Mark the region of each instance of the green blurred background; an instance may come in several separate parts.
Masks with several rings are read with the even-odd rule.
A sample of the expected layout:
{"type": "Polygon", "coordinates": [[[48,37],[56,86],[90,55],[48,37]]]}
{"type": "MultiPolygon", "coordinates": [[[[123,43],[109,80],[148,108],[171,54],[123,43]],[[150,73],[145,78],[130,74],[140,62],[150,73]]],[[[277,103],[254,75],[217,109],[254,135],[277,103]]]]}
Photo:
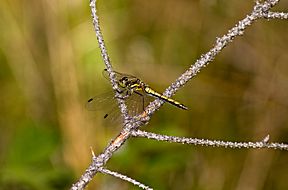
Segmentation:
{"type": "MultiPolygon", "coordinates": [[[[118,126],[104,127],[101,114],[85,110],[85,103],[87,99],[110,88],[101,75],[104,68],[92,24],[88,1],[72,0],[67,1],[45,0],[2,0],[0,8],[0,142],[0,190],[14,190],[67,189],[78,179],[90,162],[91,154],[89,149],[90,145],[98,155],[110,140],[122,129],[118,126]]],[[[175,98],[188,106],[189,111],[183,111],[166,104],[154,116],[145,130],[172,135],[236,141],[253,141],[260,140],[270,133],[271,141],[288,143],[288,53],[288,22],[279,20],[260,20],[247,29],[244,36],[236,39],[213,62],[176,94],[175,98]]],[[[217,36],[222,36],[251,10],[254,1],[190,0],[147,0],[104,0],[98,2],[99,15],[104,37],[114,68],[120,71],[138,76],[153,87],[161,92],[194,62],[203,53],[211,48],[217,36]]],[[[130,176],[156,189],[204,190],[237,189],[288,189],[288,153],[284,151],[264,150],[238,150],[173,144],[142,139],[130,139],[109,161],[108,168],[130,176]]],[[[138,189],[132,185],[110,176],[97,174],[87,189],[138,189]]],[[[274,10],[287,10],[288,2],[282,1],[274,10]]]]}

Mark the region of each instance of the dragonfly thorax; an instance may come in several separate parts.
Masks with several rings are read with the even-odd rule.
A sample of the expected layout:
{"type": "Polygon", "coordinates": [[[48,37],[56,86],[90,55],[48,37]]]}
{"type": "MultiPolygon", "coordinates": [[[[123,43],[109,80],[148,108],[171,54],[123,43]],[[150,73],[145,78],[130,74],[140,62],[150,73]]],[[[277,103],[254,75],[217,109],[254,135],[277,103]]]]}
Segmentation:
{"type": "Polygon", "coordinates": [[[118,85],[119,87],[129,91],[140,90],[142,90],[143,89],[145,85],[140,79],[136,78],[130,78],[125,76],[121,78],[118,81],[118,85]]]}

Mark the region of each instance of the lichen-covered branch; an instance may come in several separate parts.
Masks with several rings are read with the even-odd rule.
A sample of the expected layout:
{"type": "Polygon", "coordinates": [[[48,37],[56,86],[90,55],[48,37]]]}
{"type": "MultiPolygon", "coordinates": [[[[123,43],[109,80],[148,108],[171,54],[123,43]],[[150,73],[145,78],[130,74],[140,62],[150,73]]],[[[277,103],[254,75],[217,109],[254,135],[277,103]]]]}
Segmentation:
{"type": "MultiPolygon", "coordinates": [[[[214,47],[204,54],[202,54],[200,58],[173,83],[166,89],[163,95],[170,97],[174,94],[190,80],[200,72],[202,68],[206,67],[209,63],[213,61],[215,58],[223,49],[225,47],[235,39],[235,37],[243,35],[245,30],[249,26],[257,20],[261,18],[265,18],[265,17],[271,8],[275,6],[280,0],[267,0],[262,3],[256,2],[252,12],[243,19],[238,22],[233,28],[228,31],[228,33],[219,38],[217,38],[214,47]]],[[[145,110],[148,115],[152,115],[164,102],[162,100],[156,99],[155,101],[151,102],[145,110]]]]}
{"type": "Polygon", "coordinates": [[[166,141],[172,143],[190,144],[194,145],[209,146],[215,147],[234,148],[259,148],[257,149],[264,148],[275,149],[284,150],[288,150],[288,144],[280,143],[269,143],[269,136],[266,136],[263,140],[256,142],[234,142],[218,140],[213,140],[194,138],[180,137],[174,136],[162,135],[144,131],[138,130],[132,132],[132,136],[137,137],[141,137],[155,140],[160,141],[166,141]]]}
{"type": "MultiPolygon", "coordinates": [[[[98,42],[102,57],[108,73],[109,73],[109,77],[113,88],[117,96],[119,97],[119,95],[117,91],[118,88],[119,90],[116,80],[115,73],[113,70],[112,66],[105,44],[100,27],[99,23],[99,19],[96,13],[97,13],[96,4],[96,0],[90,0],[91,13],[92,17],[93,23],[94,28],[98,42]]],[[[124,100],[122,99],[117,98],[121,112],[124,118],[124,121],[128,119],[128,114],[127,107],[125,104],[124,100]]]]}
{"type": "Polygon", "coordinates": [[[288,13],[280,12],[274,12],[268,11],[268,12],[263,14],[264,18],[269,19],[288,19],[288,13]]]}
{"type": "Polygon", "coordinates": [[[129,182],[139,187],[140,188],[147,190],[154,190],[148,186],[145,185],[129,177],[124,175],[117,172],[111,171],[107,169],[103,168],[100,168],[99,170],[101,173],[108,174],[121,179],[129,182]]]}

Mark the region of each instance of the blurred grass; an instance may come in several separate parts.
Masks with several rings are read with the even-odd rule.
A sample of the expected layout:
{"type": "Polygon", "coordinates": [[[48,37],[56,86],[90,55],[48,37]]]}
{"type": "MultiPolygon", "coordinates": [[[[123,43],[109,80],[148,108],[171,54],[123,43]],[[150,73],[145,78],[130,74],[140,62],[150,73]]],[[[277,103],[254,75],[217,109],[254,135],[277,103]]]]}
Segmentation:
{"type": "MultiPolygon", "coordinates": [[[[90,145],[98,154],[121,128],[117,127],[104,128],[98,112],[88,112],[85,108],[85,100],[109,88],[109,84],[102,78],[101,73],[104,67],[101,58],[92,25],[88,1],[21,1],[13,1],[3,0],[0,9],[0,97],[1,101],[0,118],[0,189],[67,189],[83,172],[90,162],[90,145]]],[[[258,140],[270,133],[272,141],[288,142],[287,117],[287,82],[288,76],[287,59],[287,22],[278,20],[263,21],[256,23],[248,29],[243,37],[237,39],[224,50],[211,65],[206,68],[176,95],[176,99],[189,106],[189,111],[185,112],[169,105],[164,105],[162,109],[154,115],[146,130],[173,135],[237,141],[258,140]]],[[[161,1],[119,0],[119,1],[98,1],[100,21],[107,47],[116,70],[138,76],[157,90],[162,91],[182,72],[190,66],[198,57],[212,46],[216,37],[222,35],[251,10],[253,2],[229,1],[161,1]]],[[[108,163],[109,168],[123,173],[157,189],[287,189],[287,152],[268,150],[232,150],[216,148],[194,147],[156,142],[144,139],[131,139],[108,163]]],[[[137,189],[129,184],[108,176],[97,175],[87,189],[137,189]]],[[[288,4],[283,0],[278,9],[287,10],[288,4]]]]}

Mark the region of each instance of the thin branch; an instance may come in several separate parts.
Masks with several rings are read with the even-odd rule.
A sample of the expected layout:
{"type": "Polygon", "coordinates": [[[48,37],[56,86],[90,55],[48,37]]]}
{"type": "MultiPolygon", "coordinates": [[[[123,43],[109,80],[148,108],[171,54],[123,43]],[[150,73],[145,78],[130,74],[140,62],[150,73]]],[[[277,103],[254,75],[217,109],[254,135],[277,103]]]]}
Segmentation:
{"type": "MultiPolygon", "coordinates": [[[[116,92],[116,96],[119,97],[120,95],[117,90],[118,88],[116,77],[114,72],[112,66],[105,44],[100,27],[99,23],[99,19],[96,13],[96,0],[90,0],[91,13],[92,17],[93,23],[94,28],[98,42],[102,57],[108,73],[109,75],[110,81],[112,85],[113,90],[116,92]]],[[[128,114],[127,107],[124,100],[119,98],[116,98],[118,101],[120,109],[125,121],[128,119],[129,119],[128,114]]]]}
{"type": "Polygon", "coordinates": [[[193,145],[210,146],[214,147],[235,148],[258,148],[258,149],[262,148],[277,149],[284,150],[288,150],[288,144],[278,143],[269,143],[269,135],[264,138],[260,141],[256,142],[233,142],[227,141],[213,140],[194,138],[179,137],[175,136],[162,135],[144,131],[138,130],[132,132],[132,136],[137,137],[142,137],[159,141],[166,141],[172,143],[190,144],[193,145]]]}
{"type": "Polygon", "coordinates": [[[92,162],[85,172],[76,183],[72,186],[71,190],[81,190],[85,188],[86,186],[92,179],[107,162],[112,156],[114,152],[118,150],[129,137],[130,137],[131,133],[126,132],[123,130],[114,140],[109,143],[109,144],[101,154],[97,156],[96,157],[92,151],[92,162]]]}
{"type": "MultiPolygon", "coordinates": [[[[264,17],[263,13],[267,12],[280,1],[278,0],[268,0],[262,3],[257,2],[253,9],[252,13],[248,15],[242,20],[238,22],[235,27],[229,30],[228,33],[217,39],[213,48],[206,53],[201,55],[200,59],[199,59],[173,83],[166,89],[163,95],[170,97],[174,94],[190,80],[200,72],[200,70],[207,66],[210,62],[214,60],[216,56],[221,52],[224,47],[234,41],[235,37],[240,36],[244,34],[245,29],[257,20],[264,17]]],[[[151,115],[165,102],[159,99],[156,99],[148,105],[145,111],[148,115],[151,115]]],[[[144,117],[143,121],[147,119],[144,117]]]]}
{"type": "Polygon", "coordinates": [[[100,172],[106,174],[108,174],[121,179],[129,182],[143,189],[148,190],[154,190],[148,186],[145,185],[129,177],[119,173],[112,171],[109,170],[104,168],[100,168],[99,171],[100,172]]]}
{"type": "Polygon", "coordinates": [[[272,12],[270,11],[266,13],[265,12],[263,16],[268,19],[288,19],[288,13],[280,12],[272,12]]]}

